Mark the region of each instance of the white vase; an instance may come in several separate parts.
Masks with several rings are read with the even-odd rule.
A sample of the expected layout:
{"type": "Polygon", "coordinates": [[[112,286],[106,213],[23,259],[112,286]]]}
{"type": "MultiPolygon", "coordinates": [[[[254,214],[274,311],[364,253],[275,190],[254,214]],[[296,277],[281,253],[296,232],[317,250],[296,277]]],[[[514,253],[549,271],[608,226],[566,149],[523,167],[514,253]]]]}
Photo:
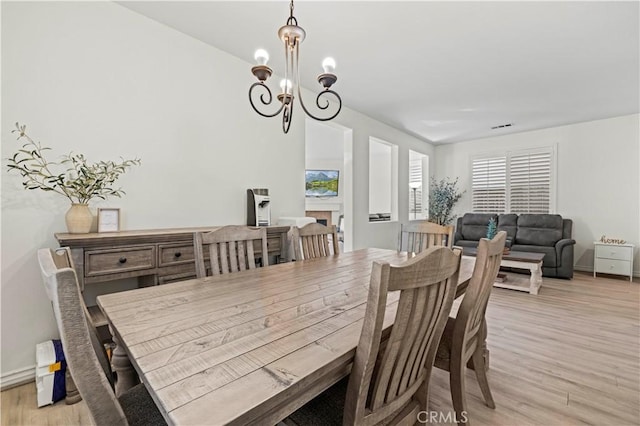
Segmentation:
{"type": "Polygon", "coordinates": [[[69,233],[89,233],[93,222],[93,216],[87,204],[77,204],[73,203],[65,216],[67,228],[69,233]]]}

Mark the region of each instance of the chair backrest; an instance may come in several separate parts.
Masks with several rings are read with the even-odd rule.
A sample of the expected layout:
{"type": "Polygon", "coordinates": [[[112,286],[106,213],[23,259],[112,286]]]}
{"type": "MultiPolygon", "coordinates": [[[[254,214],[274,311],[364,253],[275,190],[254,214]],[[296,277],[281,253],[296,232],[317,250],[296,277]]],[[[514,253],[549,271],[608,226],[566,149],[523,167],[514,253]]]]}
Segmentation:
{"type": "Polygon", "coordinates": [[[292,226],[291,233],[295,257],[296,260],[308,259],[329,256],[339,254],[339,248],[337,230],[335,225],[327,226],[317,223],[310,223],[300,228],[292,226]],[[329,249],[331,245],[333,252],[329,249]]]}
{"type": "Polygon", "coordinates": [[[401,223],[401,228],[398,249],[398,251],[404,251],[418,253],[432,246],[445,246],[451,248],[453,245],[453,236],[454,228],[450,225],[440,225],[426,221],[412,221],[405,225],[401,223]]]}
{"type": "Polygon", "coordinates": [[[408,417],[413,425],[419,410],[426,409],[428,383],[438,344],[443,332],[456,291],[462,250],[442,247],[431,247],[399,266],[391,266],[385,262],[374,262],[371,277],[369,293],[363,327],[350,376],[345,405],[344,424],[379,424],[396,416],[401,408],[408,408],[408,417]],[[380,348],[388,292],[400,290],[400,293],[395,320],[389,337],[384,348],[380,348]]]}
{"type": "Polygon", "coordinates": [[[47,249],[39,249],[38,256],[41,272],[47,293],[52,302],[55,317],[58,327],[67,365],[69,369],[80,394],[85,401],[95,424],[128,425],[125,415],[116,398],[110,383],[104,371],[95,347],[96,341],[92,336],[87,318],[86,309],[79,289],[77,277],[74,269],[65,266],[58,267],[65,264],[53,250],[47,249]]]}
{"type": "Polygon", "coordinates": [[[485,315],[488,302],[500,265],[507,235],[506,231],[499,231],[491,241],[485,238],[480,239],[477,251],[476,260],[472,276],[457,314],[452,339],[452,345],[459,346],[451,351],[464,354],[471,353],[481,342],[479,336],[485,315]]]}
{"type": "Polygon", "coordinates": [[[243,226],[229,225],[207,233],[198,232],[194,234],[194,246],[196,261],[196,274],[199,279],[207,275],[205,260],[205,246],[208,246],[209,257],[211,268],[211,275],[224,274],[256,268],[254,242],[258,241],[261,252],[262,266],[268,266],[269,262],[268,258],[266,228],[254,228],[243,226]]]}

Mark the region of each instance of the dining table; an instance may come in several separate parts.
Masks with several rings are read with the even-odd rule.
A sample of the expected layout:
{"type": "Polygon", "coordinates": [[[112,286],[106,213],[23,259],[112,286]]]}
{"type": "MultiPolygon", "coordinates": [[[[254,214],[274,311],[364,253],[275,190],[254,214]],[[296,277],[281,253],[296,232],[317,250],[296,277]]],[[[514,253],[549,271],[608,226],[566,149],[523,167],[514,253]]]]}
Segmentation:
{"type": "MultiPolygon", "coordinates": [[[[120,394],[141,380],[169,425],[276,424],[349,373],[362,328],[373,261],[400,264],[413,255],[388,249],[366,248],[327,257],[285,263],[228,274],[212,276],[98,296],[97,302],[107,319],[115,345],[111,364],[117,374],[116,395],[120,394]]],[[[474,258],[462,257],[455,297],[463,294],[469,283],[475,262],[474,258]]],[[[393,323],[399,294],[393,291],[388,298],[384,327],[387,331],[393,323]]]]}

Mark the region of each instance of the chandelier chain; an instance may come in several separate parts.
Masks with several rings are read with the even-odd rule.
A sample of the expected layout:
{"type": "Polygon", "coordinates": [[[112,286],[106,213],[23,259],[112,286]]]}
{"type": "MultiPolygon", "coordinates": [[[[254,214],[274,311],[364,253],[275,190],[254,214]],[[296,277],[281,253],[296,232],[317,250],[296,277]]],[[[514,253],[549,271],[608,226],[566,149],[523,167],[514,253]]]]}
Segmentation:
{"type": "Polygon", "coordinates": [[[298,26],[297,19],[293,16],[294,8],[293,0],[291,0],[290,5],[290,16],[287,20],[287,25],[291,25],[298,26]]]}

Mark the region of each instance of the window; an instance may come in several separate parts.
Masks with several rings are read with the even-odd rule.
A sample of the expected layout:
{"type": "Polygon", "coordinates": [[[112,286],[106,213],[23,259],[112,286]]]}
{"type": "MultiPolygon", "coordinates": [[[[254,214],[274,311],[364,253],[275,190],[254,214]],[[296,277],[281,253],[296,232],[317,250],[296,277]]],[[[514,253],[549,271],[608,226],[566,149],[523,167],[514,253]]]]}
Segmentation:
{"type": "Polygon", "coordinates": [[[554,151],[552,147],[543,149],[514,152],[494,156],[474,158],[472,162],[472,203],[474,212],[487,213],[549,213],[553,211],[553,196],[554,192],[553,175],[554,151]]]}
{"type": "Polygon", "coordinates": [[[428,190],[424,190],[428,187],[428,156],[421,153],[409,149],[409,220],[422,219],[426,219],[427,215],[428,197],[428,190]]]}

